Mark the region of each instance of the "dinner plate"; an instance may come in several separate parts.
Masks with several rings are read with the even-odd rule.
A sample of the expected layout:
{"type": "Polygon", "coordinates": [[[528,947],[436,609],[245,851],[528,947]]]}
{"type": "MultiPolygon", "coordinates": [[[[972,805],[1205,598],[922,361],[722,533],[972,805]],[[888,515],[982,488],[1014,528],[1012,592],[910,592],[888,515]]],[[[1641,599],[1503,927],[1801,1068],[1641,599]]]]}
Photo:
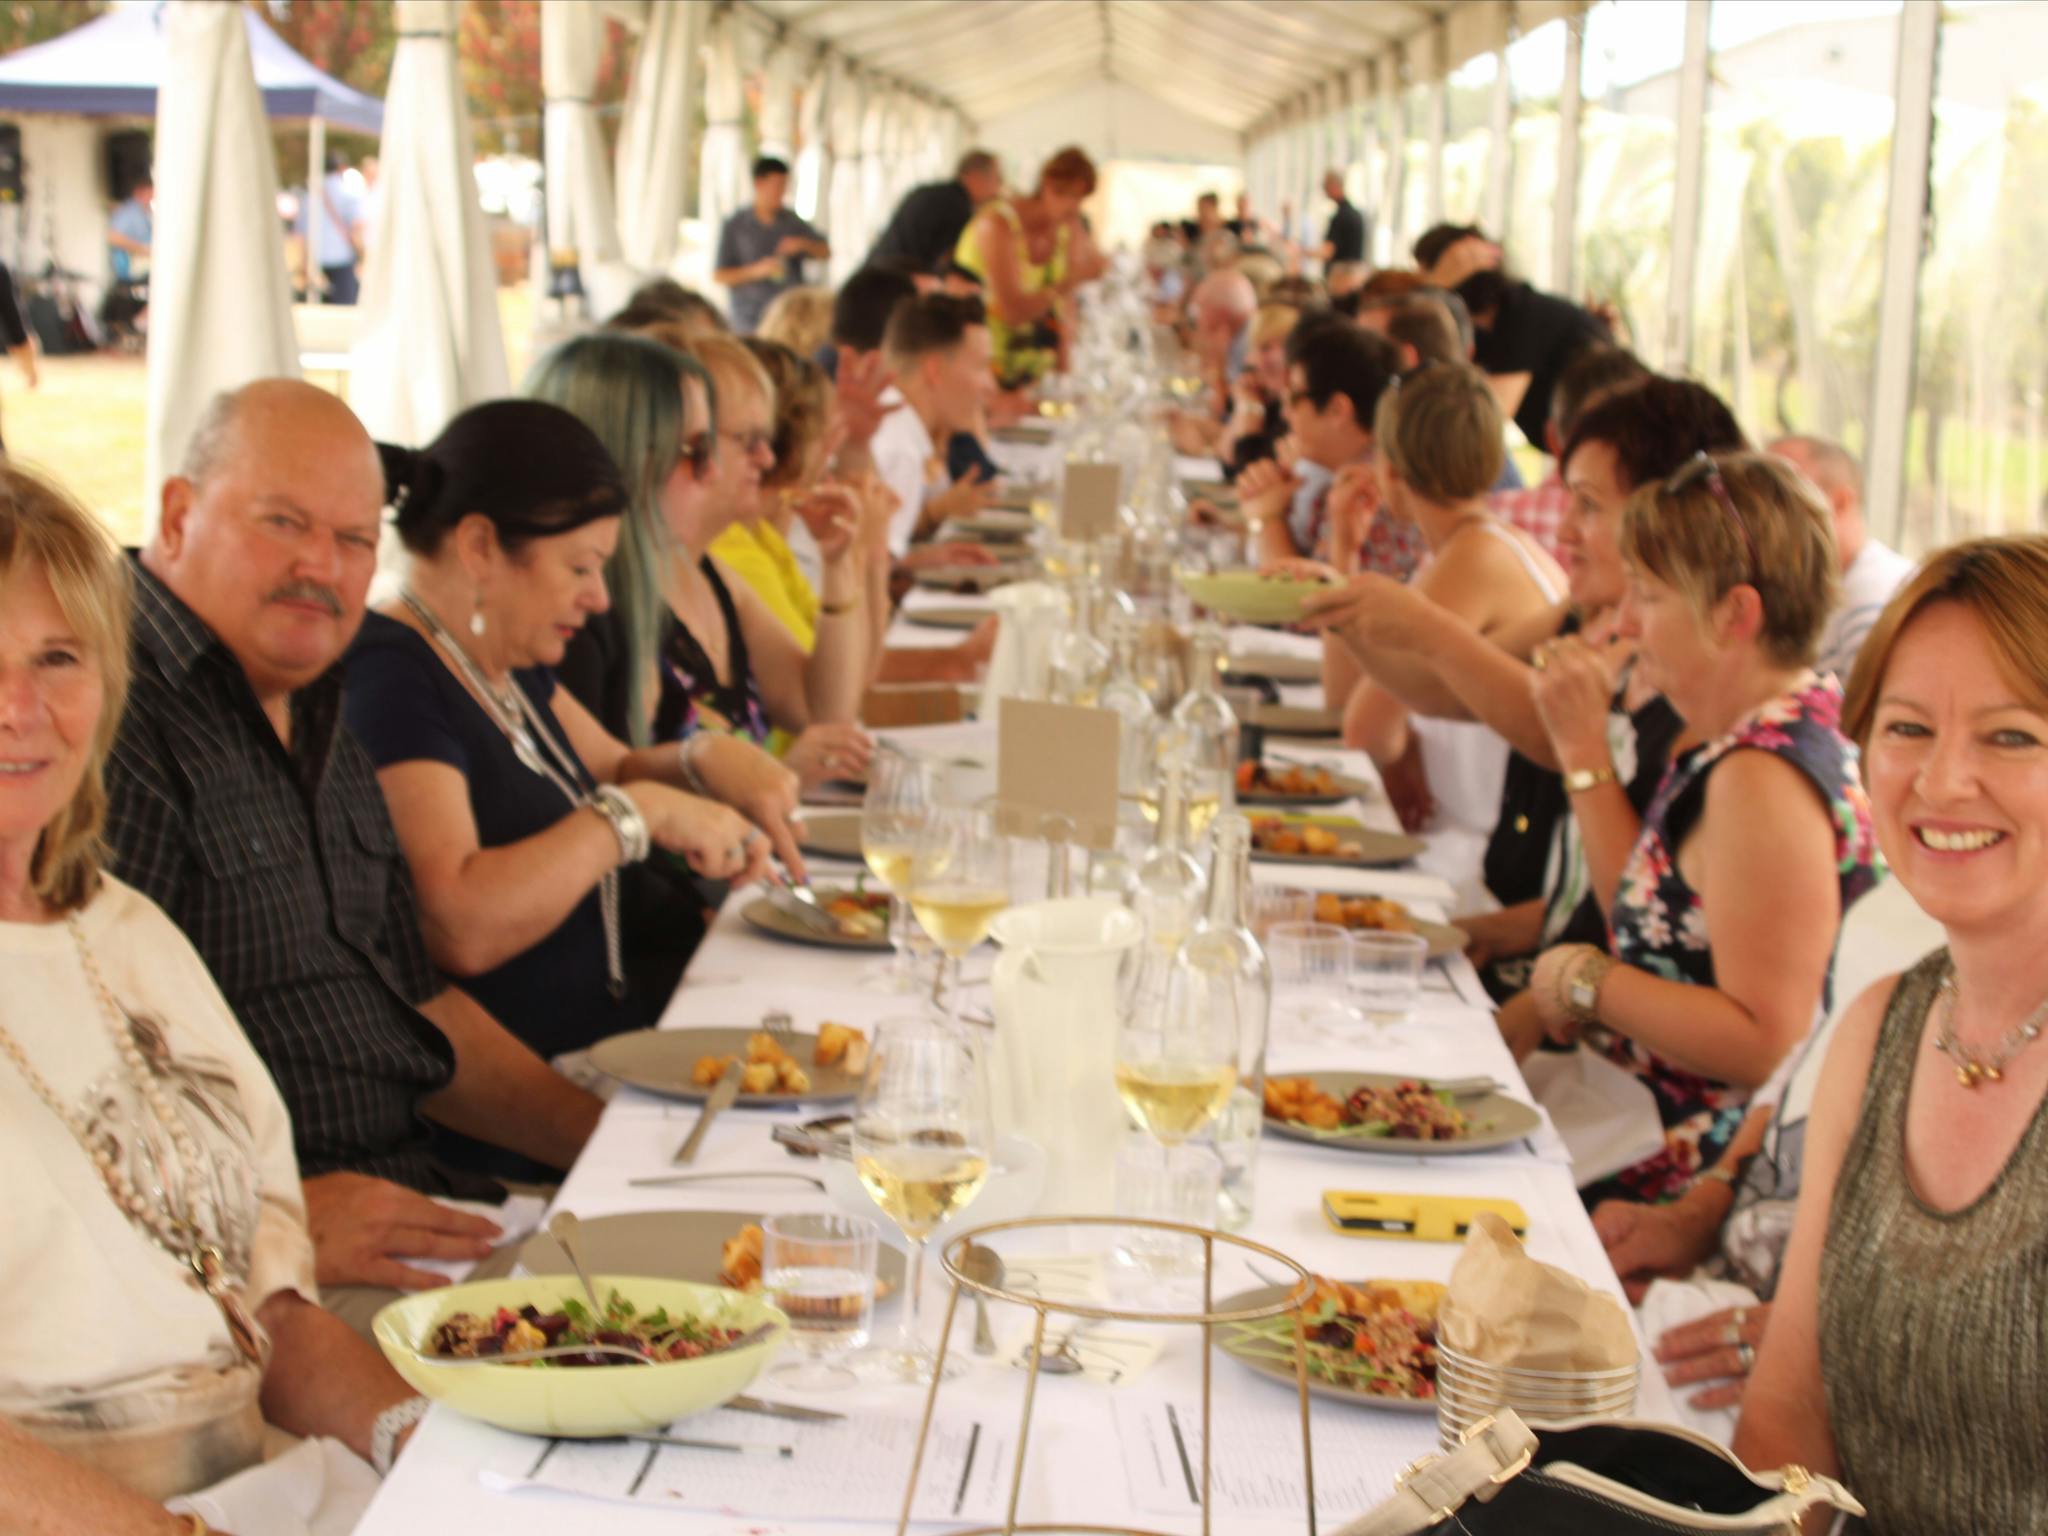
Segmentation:
{"type": "MultiPolygon", "coordinates": [[[[1333,1135],[1268,1115],[1263,1117],[1265,1129],[1272,1134],[1344,1151],[1383,1156],[1432,1156],[1477,1153],[1512,1145],[1541,1128],[1542,1120],[1537,1110],[1502,1093],[1488,1092],[1455,1096],[1453,1104],[1473,1122],[1470,1135],[1455,1141],[1424,1141],[1391,1137],[1376,1138],[1333,1135]]],[[[1338,1071],[1313,1071],[1272,1074],[1277,1077],[1306,1079],[1341,1102],[1362,1085],[1390,1087],[1417,1079],[1415,1075],[1393,1075],[1338,1071]]]]}
{"type": "Polygon", "coordinates": [[[916,571],[913,578],[916,585],[926,589],[959,592],[985,592],[1029,578],[1036,574],[1035,563],[1007,562],[990,565],[946,565],[926,567],[916,571]]]}
{"type": "Polygon", "coordinates": [[[1291,624],[1301,619],[1305,600],[1313,593],[1331,589],[1330,583],[1299,579],[1266,576],[1248,569],[1206,574],[1182,573],[1178,579],[1193,601],[1216,616],[1240,622],[1258,624],[1291,624]]]}
{"type": "Polygon", "coordinates": [[[1359,850],[1356,855],[1263,852],[1255,843],[1249,855],[1255,861],[1313,866],[1358,867],[1378,867],[1402,863],[1419,855],[1426,846],[1423,840],[1404,834],[1386,832],[1366,827],[1354,818],[1304,816],[1254,812],[1254,820],[1276,820],[1295,825],[1311,824],[1326,827],[1337,833],[1342,840],[1357,844],[1359,850]]]}
{"type": "Polygon", "coordinates": [[[995,609],[986,607],[933,605],[929,607],[906,607],[901,610],[902,617],[912,625],[929,628],[968,630],[976,628],[985,620],[995,616],[995,609]]]}
{"type": "Polygon", "coordinates": [[[1022,513],[1031,516],[1034,503],[1051,499],[1056,489],[1047,482],[1012,483],[1005,481],[999,485],[986,505],[988,510],[1022,513]]]}
{"type": "Polygon", "coordinates": [[[823,782],[801,791],[800,802],[805,806],[856,808],[861,806],[865,798],[866,785],[864,780],[836,779],[823,782]]]}
{"type": "Polygon", "coordinates": [[[806,811],[798,824],[798,846],[806,854],[859,861],[863,859],[861,836],[861,814],[857,809],[806,811]]]}
{"type": "MultiPolygon", "coordinates": [[[[594,1270],[721,1284],[722,1248],[744,1225],[760,1225],[764,1217],[757,1212],[696,1210],[627,1213],[581,1220],[577,1242],[584,1264],[594,1270]]],[[[544,1231],[532,1235],[518,1251],[516,1262],[533,1274],[573,1274],[573,1269],[557,1243],[544,1231]]],[[[906,1271],[905,1257],[886,1243],[877,1243],[877,1282],[889,1292],[900,1292],[906,1271]]]]}
{"type": "Polygon", "coordinates": [[[1252,652],[1227,658],[1227,672],[1242,676],[1267,678],[1277,683],[1320,683],[1322,676],[1322,663],[1320,657],[1272,653],[1252,652]]]}
{"type": "Polygon", "coordinates": [[[989,435],[993,441],[1005,443],[1043,445],[1052,442],[1055,429],[1049,424],[1019,422],[1015,424],[992,428],[989,435]]]}
{"type": "MultiPolygon", "coordinates": [[[[788,910],[770,896],[762,896],[748,903],[741,910],[741,918],[758,931],[783,940],[827,948],[880,952],[890,948],[886,931],[871,937],[858,937],[824,929],[822,925],[814,926],[810,920],[788,910]]],[[[822,903],[844,893],[843,888],[813,886],[822,903]]]]}
{"type": "Polygon", "coordinates": [[[1191,501],[1199,498],[1208,501],[1222,510],[1229,511],[1235,510],[1239,505],[1238,493],[1231,482],[1219,479],[1183,478],[1179,484],[1185,498],[1191,501]]]}
{"type": "Polygon", "coordinates": [[[1028,510],[1007,510],[990,507],[977,514],[949,519],[947,527],[962,534],[1003,541],[1020,540],[1030,535],[1037,523],[1028,510]]]}
{"type": "MultiPolygon", "coordinates": [[[[1436,1413],[1437,1397],[1424,1398],[1378,1396],[1319,1377],[1311,1369],[1306,1386],[1312,1396],[1398,1413],[1436,1413]]],[[[1218,1348],[1245,1367],[1294,1391],[1297,1385],[1294,1358],[1274,1358],[1247,1352],[1253,1341],[1240,1325],[1225,1324],[1218,1329],[1218,1348]]],[[[1282,1300],[1294,1290],[1293,1285],[1270,1285],[1247,1290],[1218,1300],[1214,1307],[1219,1311],[1249,1309],[1282,1300]]],[[[1443,1287],[1433,1282],[1413,1281],[1352,1281],[1353,1286],[1396,1285],[1405,1291],[1431,1292],[1440,1304],[1443,1287]]]]}
{"type": "MultiPolygon", "coordinates": [[[[1279,807],[1321,806],[1336,805],[1355,798],[1372,798],[1375,787],[1372,783],[1346,775],[1332,772],[1333,789],[1326,793],[1285,793],[1264,789],[1240,791],[1235,795],[1240,805],[1279,807]]],[[[1276,764],[1281,769],[1303,766],[1296,764],[1276,764]]]]}
{"type": "MultiPolygon", "coordinates": [[[[693,1081],[693,1066],[704,1056],[735,1056],[745,1059],[750,1037],[760,1031],[759,1026],[643,1030],[607,1038],[590,1049],[591,1060],[599,1069],[629,1085],[667,1097],[702,1102],[714,1089],[693,1081]]],[[[746,1107],[779,1108],[852,1102],[858,1092],[862,1079],[837,1065],[817,1066],[812,1063],[818,1037],[814,1033],[793,1035],[780,1042],[810,1078],[811,1088],[804,1092],[741,1093],[735,1102],[746,1107]]]]}
{"type": "Polygon", "coordinates": [[[1242,724],[1279,735],[1301,737],[1335,737],[1341,733],[1342,717],[1340,712],[1320,707],[1260,703],[1247,711],[1242,724]]]}
{"type": "MultiPolygon", "coordinates": [[[[1412,930],[1427,941],[1426,957],[1432,960],[1461,953],[1470,943],[1470,936],[1463,930],[1450,924],[1415,917],[1411,914],[1408,918],[1412,930]]],[[[1377,931],[1369,928],[1340,924],[1353,932],[1377,931]]]]}

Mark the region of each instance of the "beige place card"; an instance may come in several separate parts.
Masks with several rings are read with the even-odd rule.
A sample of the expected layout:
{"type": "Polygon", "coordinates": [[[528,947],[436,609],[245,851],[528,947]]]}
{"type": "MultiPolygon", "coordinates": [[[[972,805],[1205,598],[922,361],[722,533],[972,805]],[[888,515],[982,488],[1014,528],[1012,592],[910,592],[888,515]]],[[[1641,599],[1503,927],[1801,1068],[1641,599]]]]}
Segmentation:
{"type": "Polygon", "coordinates": [[[1122,472],[1118,464],[1090,461],[1066,465],[1061,507],[1060,530],[1063,538],[1088,542],[1117,529],[1122,472]]]}
{"type": "Polygon", "coordinates": [[[1113,846],[1117,829],[1120,717],[1106,709],[1006,698],[1000,701],[998,717],[997,794],[1000,824],[1010,836],[1046,838],[1050,818],[1062,817],[1073,826],[1066,842],[1095,850],[1113,846]]]}

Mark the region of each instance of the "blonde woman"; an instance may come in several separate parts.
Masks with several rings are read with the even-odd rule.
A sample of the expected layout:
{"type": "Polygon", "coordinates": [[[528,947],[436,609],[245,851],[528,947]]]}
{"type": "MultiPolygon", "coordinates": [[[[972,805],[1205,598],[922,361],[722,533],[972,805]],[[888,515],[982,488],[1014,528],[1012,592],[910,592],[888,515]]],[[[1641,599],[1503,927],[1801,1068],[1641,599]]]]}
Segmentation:
{"type": "Polygon", "coordinates": [[[816,286],[803,286],[785,291],[771,302],[754,334],[758,338],[786,346],[800,358],[811,360],[830,339],[834,296],[829,289],[816,286]]]}
{"type": "MultiPolygon", "coordinates": [[[[103,772],[129,684],[129,571],[91,516],[51,483],[0,464],[0,926],[0,1164],[9,1173],[5,1306],[0,1308],[0,1503],[8,1528],[146,1536],[205,1527],[167,1512],[160,1501],[200,1490],[262,1461],[266,1423],[299,1436],[332,1436],[382,1466],[423,1406],[369,1345],[315,1303],[314,1263],[288,1115],[275,1087],[192,945],[155,904],[102,869],[103,772]]],[[[363,1468],[356,1503],[375,1481],[363,1468]]]]}
{"type": "MultiPolygon", "coordinates": [[[[1748,1099],[1823,1015],[1841,914],[1878,879],[1868,802],[1854,776],[1855,750],[1840,733],[1840,685],[1811,666],[1838,582],[1830,514],[1795,469],[1767,455],[1697,455],[1667,481],[1640,489],[1625,507],[1621,547],[1629,578],[1621,631],[1637,645],[1637,669],[1687,723],[1690,746],[1674,756],[1648,809],[1608,910],[1612,955],[1590,944],[1556,945],[1539,957],[1529,991],[1553,1040],[1586,1039],[1652,1088],[1666,1131],[1665,1149],[1584,1194],[1655,1202],[1678,1194],[1722,1153],[1743,1119],[1748,1099]]],[[[1596,810],[1593,799],[1625,797],[1616,764],[1581,764],[1580,814],[1596,810]]],[[[1557,743],[1598,738],[1561,700],[1545,716],[1557,743]]],[[[1588,690],[1577,704],[1590,721],[1605,718],[1604,690],[1588,690]]]]}

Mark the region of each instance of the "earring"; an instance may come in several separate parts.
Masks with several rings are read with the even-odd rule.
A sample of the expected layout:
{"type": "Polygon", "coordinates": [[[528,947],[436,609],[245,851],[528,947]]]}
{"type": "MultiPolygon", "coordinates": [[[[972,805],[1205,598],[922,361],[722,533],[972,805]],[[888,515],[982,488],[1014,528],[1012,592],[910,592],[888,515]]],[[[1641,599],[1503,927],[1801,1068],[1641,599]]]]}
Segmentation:
{"type": "Polygon", "coordinates": [[[486,631],[486,622],[482,609],[480,598],[469,622],[469,630],[473,637],[482,637],[486,631]]]}

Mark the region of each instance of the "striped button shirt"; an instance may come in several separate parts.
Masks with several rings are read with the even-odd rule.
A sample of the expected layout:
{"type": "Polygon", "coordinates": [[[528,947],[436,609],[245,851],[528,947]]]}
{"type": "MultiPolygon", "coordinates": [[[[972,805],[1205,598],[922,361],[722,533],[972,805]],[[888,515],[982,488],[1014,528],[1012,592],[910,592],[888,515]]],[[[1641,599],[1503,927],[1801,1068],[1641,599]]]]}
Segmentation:
{"type": "Polygon", "coordinates": [[[357,1171],[435,1192],[450,1188],[429,1160],[419,1101],[449,1083],[455,1058],[443,1033],[415,1009],[445,985],[426,954],[411,886],[370,760],[340,722],[341,668],[293,696],[291,750],[281,742],[233,655],[179,598],[137,565],[132,690],[108,767],[114,872],[161,905],[195,945],[276,1081],[291,1115],[302,1175],[357,1171]]]}

